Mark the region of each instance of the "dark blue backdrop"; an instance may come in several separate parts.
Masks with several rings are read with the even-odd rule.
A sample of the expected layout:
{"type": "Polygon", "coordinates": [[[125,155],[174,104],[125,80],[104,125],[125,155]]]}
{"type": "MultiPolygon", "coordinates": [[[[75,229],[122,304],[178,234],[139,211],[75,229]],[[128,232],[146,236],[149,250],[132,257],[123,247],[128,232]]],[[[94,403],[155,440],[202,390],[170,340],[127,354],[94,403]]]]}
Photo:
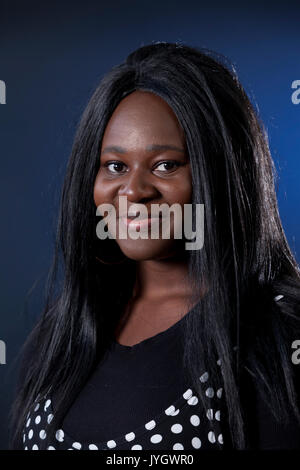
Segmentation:
{"type": "Polygon", "coordinates": [[[8,441],[7,422],[16,375],[16,356],[43,304],[43,287],[52,252],[58,194],[76,125],[91,93],[105,72],[124,59],[131,50],[152,41],[181,41],[190,45],[203,46],[225,54],[235,65],[241,80],[252,101],[257,103],[261,117],[267,128],[274,160],[279,173],[278,196],[281,216],[288,240],[299,262],[300,257],[299,182],[300,176],[299,139],[300,105],[291,103],[292,82],[300,79],[300,2],[264,3],[251,1],[238,3],[207,1],[126,1],[103,2],[99,1],[32,3],[1,0],[0,5],[0,79],[6,83],[6,104],[0,105],[1,198],[1,300],[0,337],[7,345],[6,365],[0,365],[0,448],[5,449],[8,441]],[[36,287],[30,295],[30,290],[36,282],[36,287]]]}

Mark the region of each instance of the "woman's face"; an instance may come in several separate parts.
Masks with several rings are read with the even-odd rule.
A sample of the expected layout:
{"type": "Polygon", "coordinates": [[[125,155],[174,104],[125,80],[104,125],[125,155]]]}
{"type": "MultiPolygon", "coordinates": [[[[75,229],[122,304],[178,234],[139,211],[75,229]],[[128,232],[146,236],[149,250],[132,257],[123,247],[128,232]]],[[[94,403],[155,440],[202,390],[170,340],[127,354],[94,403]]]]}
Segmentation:
{"type": "MultiPolygon", "coordinates": [[[[101,204],[108,203],[114,206],[117,218],[115,238],[121,250],[128,258],[139,261],[143,260],[160,259],[172,256],[185,246],[181,239],[174,239],[174,218],[171,211],[170,238],[165,238],[160,235],[158,239],[151,239],[151,227],[147,228],[149,235],[147,239],[140,238],[132,239],[129,235],[125,240],[119,237],[119,222],[124,224],[125,230],[130,230],[125,222],[124,213],[119,201],[119,196],[125,196],[127,203],[126,215],[133,204],[141,204],[145,206],[149,217],[151,216],[151,208],[153,204],[167,204],[170,208],[175,202],[181,206],[183,219],[183,205],[191,203],[192,195],[192,185],[189,159],[185,145],[184,133],[173,111],[163,99],[152,93],[138,90],[125,97],[119,104],[112,115],[105,130],[102,142],[100,160],[100,167],[94,184],[94,201],[97,207],[101,204]]],[[[161,220],[156,219],[155,223],[161,224],[161,220]]]]}

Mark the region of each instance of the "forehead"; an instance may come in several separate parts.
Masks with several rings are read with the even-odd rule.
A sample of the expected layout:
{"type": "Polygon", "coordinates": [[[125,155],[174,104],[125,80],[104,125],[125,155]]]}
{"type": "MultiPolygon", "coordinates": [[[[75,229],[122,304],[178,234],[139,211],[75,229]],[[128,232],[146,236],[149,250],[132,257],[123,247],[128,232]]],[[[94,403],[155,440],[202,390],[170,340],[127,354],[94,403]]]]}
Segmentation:
{"type": "Polygon", "coordinates": [[[142,142],[155,143],[175,143],[179,144],[184,142],[184,132],[175,114],[170,106],[160,97],[154,93],[138,90],[125,97],[117,106],[107,124],[103,138],[103,144],[113,143],[121,145],[125,140],[127,145],[138,145],[142,142]]]}

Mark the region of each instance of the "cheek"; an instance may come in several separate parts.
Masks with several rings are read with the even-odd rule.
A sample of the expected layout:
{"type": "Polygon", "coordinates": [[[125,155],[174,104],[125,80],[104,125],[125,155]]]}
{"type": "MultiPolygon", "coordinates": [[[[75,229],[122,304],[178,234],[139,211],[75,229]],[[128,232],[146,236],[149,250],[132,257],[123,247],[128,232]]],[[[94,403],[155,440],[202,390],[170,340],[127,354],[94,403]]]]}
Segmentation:
{"type": "Polygon", "coordinates": [[[181,190],[179,198],[180,196],[182,203],[183,204],[192,203],[192,187],[191,183],[183,186],[181,190]]]}
{"type": "Polygon", "coordinates": [[[98,174],[95,180],[93,191],[93,197],[95,205],[98,206],[103,203],[107,203],[112,201],[113,195],[113,188],[111,188],[111,186],[106,185],[102,178],[100,174],[98,174]]]}
{"type": "Polygon", "coordinates": [[[181,194],[180,196],[182,199],[182,204],[190,204],[192,203],[193,193],[193,189],[192,182],[190,181],[186,183],[185,184],[182,188],[181,194]]]}
{"type": "Polygon", "coordinates": [[[185,176],[186,177],[182,179],[181,186],[181,190],[179,194],[181,194],[182,199],[183,203],[191,203],[192,201],[192,195],[193,191],[192,184],[192,177],[190,171],[191,170],[188,170],[185,176]]]}
{"type": "Polygon", "coordinates": [[[97,179],[94,185],[93,194],[93,196],[94,202],[96,206],[100,205],[103,201],[102,193],[101,189],[101,185],[97,181],[97,179]]]}
{"type": "Polygon", "coordinates": [[[181,205],[193,202],[192,201],[192,182],[187,178],[181,178],[171,187],[165,190],[164,194],[165,198],[168,202],[171,205],[175,203],[179,203],[181,205]]]}

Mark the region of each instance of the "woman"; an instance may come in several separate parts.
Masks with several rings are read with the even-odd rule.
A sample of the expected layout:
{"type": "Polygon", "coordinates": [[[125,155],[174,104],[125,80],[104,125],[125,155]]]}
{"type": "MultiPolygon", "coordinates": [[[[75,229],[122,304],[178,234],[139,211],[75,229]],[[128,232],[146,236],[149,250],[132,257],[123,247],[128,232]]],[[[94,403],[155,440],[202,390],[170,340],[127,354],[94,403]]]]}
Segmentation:
{"type": "MultiPolygon", "coordinates": [[[[299,269],[286,240],[279,216],[274,186],[273,165],[264,131],[234,71],[213,53],[178,44],[156,43],[137,49],[104,77],[87,105],[77,131],[63,187],[56,248],[47,302],[42,316],[26,343],[16,399],[12,411],[12,448],[39,449],[195,449],[300,448],[299,367],[292,362],[292,343],[299,338],[299,310],[300,288],[299,269]],[[186,238],[175,238],[175,220],[171,217],[171,236],[145,239],[120,238],[120,227],[113,238],[100,239],[96,232],[99,214],[95,207],[107,204],[115,208],[116,215],[128,228],[130,210],[136,203],[146,208],[148,217],[153,204],[175,204],[181,209],[192,204],[195,229],[195,208],[204,205],[204,246],[200,249],[186,250],[186,238]],[[58,295],[53,294],[60,252],[63,256],[64,278],[58,295]],[[127,198],[129,211],[121,211],[120,196],[127,198]]],[[[107,218],[108,231],[112,233],[112,219],[107,218]]]]}

